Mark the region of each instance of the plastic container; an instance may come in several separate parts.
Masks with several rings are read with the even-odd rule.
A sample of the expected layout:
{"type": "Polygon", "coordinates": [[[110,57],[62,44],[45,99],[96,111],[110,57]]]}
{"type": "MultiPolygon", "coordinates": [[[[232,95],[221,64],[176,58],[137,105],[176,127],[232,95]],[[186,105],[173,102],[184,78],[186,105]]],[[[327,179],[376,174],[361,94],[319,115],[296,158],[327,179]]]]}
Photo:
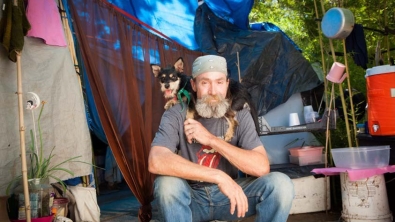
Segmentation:
{"type": "MultiPolygon", "coordinates": [[[[49,183],[48,178],[35,178],[33,179],[29,179],[28,182],[29,193],[30,205],[31,218],[40,218],[45,217],[51,215],[51,209],[53,201],[55,194],[53,188],[49,183]]],[[[19,206],[18,215],[18,219],[22,220],[26,218],[25,211],[25,203],[24,192],[22,184],[20,184],[15,188],[14,192],[16,195],[19,206]]]]}
{"type": "Polygon", "coordinates": [[[307,156],[311,155],[316,156],[320,156],[324,147],[322,146],[318,147],[310,146],[305,146],[302,148],[303,147],[299,147],[291,148],[289,149],[291,156],[307,156]]]}
{"type": "Polygon", "coordinates": [[[289,156],[290,163],[296,164],[300,166],[311,165],[317,164],[321,164],[325,162],[324,161],[325,155],[324,154],[320,154],[318,155],[298,156],[294,156],[290,155],[289,156]]]}
{"type": "Polygon", "coordinates": [[[55,209],[56,209],[56,216],[60,216],[67,217],[68,211],[68,205],[69,201],[68,198],[55,198],[53,202],[52,208],[55,209]]]}
{"type": "Polygon", "coordinates": [[[389,162],[390,146],[371,146],[359,147],[343,148],[339,148],[331,149],[331,153],[336,167],[343,168],[359,169],[368,168],[374,168],[388,166],[389,162]]]}
{"type": "Polygon", "coordinates": [[[368,130],[370,135],[385,136],[395,135],[395,66],[385,65],[383,66],[377,66],[367,70],[365,76],[367,84],[367,97],[369,106],[368,107],[368,130]]]}
{"type": "Polygon", "coordinates": [[[360,123],[356,125],[357,129],[357,133],[361,134],[365,134],[366,132],[365,128],[365,124],[364,123],[360,123]]]}
{"type": "Polygon", "coordinates": [[[383,175],[377,175],[357,181],[350,181],[347,173],[340,173],[342,197],[343,208],[342,211],[342,221],[363,222],[392,222],[392,214],[389,207],[386,188],[385,180],[383,175]]]}
{"type": "Polygon", "coordinates": [[[311,105],[306,105],[308,106],[304,106],[304,111],[303,111],[305,123],[308,124],[306,123],[311,123],[315,122],[315,113],[311,105]]]}

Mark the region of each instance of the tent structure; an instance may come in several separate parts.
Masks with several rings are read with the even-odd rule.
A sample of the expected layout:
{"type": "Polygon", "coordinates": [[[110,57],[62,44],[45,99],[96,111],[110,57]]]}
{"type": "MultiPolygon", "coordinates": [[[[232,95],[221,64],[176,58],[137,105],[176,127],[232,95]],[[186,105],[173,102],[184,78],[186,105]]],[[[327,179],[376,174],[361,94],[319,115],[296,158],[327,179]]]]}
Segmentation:
{"type": "MultiPolygon", "coordinates": [[[[97,115],[108,143],[115,157],[125,180],[141,204],[139,215],[140,221],[149,221],[151,214],[152,189],[153,175],[148,173],[147,164],[148,152],[162,113],[164,103],[156,80],[151,73],[150,63],[166,65],[172,65],[180,55],[186,62],[185,72],[190,73],[193,60],[203,54],[218,54],[227,58],[232,79],[241,76],[242,83],[250,88],[260,115],[264,115],[272,109],[283,103],[294,93],[309,90],[320,84],[318,77],[292,41],[279,31],[251,30],[248,23],[248,15],[254,1],[230,0],[209,0],[204,2],[175,0],[158,1],[84,0],[64,0],[65,8],[70,18],[70,25],[75,33],[76,47],[81,63],[79,64],[83,73],[83,88],[88,87],[91,94],[88,98],[91,116],[97,115]]],[[[87,127],[92,119],[86,119],[78,82],[73,65],[66,48],[47,46],[39,39],[26,38],[28,43],[25,48],[26,60],[22,63],[26,71],[25,90],[36,92],[43,100],[47,100],[50,114],[43,117],[47,124],[49,146],[62,147],[61,151],[69,151],[73,154],[81,154],[88,163],[92,155],[87,127]]],[[[1,98],[4,104],[8,102],[13,91],[3,79],[11,82],[15,80],[8,75],[15,70],[4,62],[0,78],[2,78],[1,98]]],[[[12,106],[2,106],[7,116],[1,118],[7,125],[7,130],[1,136],[16,140],[8,135],[18,131],[10,121],[14,114],[15,102],[11,102],[12,106]]],[[[13,154],[12,162],[6,162],[0,169],[13,169],[17,173],[17,155],[12,148],[19,144],[14,144],[5,151],[13,154]]],[[[77,176],[90,174],[90,169],[83,168],[79,170],[74,166],[70,166],[77,176]]],[[[2,147],[7,147],[7,142],[3,141],[2,147]]]]}
{"type": "MultiPolygon", "coordinates": [[[[75,70],[67,47],[57,47],[45,45],[41,39],[25,37],[25,44],[21,63],[22,69],[23,99],[27,101],[27,92],[35,92],[42,100],[47,102],[42,115],[41,124],[45,156],[48,156],[52,148],[55,147],[53,163],[59,163],[63,160],[76,156],[81,156],[80,161],[91,162],[92,158],[91,142],[86,120],[82,94],[78,76],[75,70]]],[[[0,109],[0,122],[2,126],[0,132],[0,145],[1,149],[0,162],[0,174],[3,179],[1,184],[0,195],[4,195],[9,181],[21,174],[19,143],[18,116],[16,90],[16,65],[8,60],[5,50],[1,48],[0,59],[0,100],[2,105],[0,109]]],[[[92,166],[81,163],[68,163],[62,166],[74,172],[74,177],[89,175],[92,171],[92,166]]],[[[30,131],[33,127],[32,112],[25,110],[24,114],[26,134],[26,148],[30,143],[30,131]]],[[[70,179],[70,174],[58,174],[60,179],[70,179]]],[[[34,120],[37,121],[38,111],[34,113],[34,120]]]]}
{"type": "Polygon", "coordinates": [[[162,2],[142,1],[100,1],[77,0],[67,2],[66,6],[73,21],[73,27],[87,77],[84,81],[88,81],[96,109],[109,145],[124,177],[129,186],[142,205],[139,212],[139,218],[143,221],[149,219],[153,176],[148,173],[147,159],[151,141],[158,125],[160,117],[163,112],[163,100],[157,101],[161,96],[157,82],[151,73],[149,64],[153,63],[165,66],[173,64],[180,55],[186,61],[185,73],[190,73],[193,60],[204,53],[219,54],[227,58],[232,77],[235,78],[238,74],[235,63],[237,53],[240,57],[241,75],[244,83],[249,84],[261,115],[284,102],[294,93],[312,89],[320,83],[317,75],[292,42],[280,32],[250,31],[246,19],[253,2],[229,1],[207,1],[199,6],[196,1],[178,1],[174,0],[162,2]],[[237,13],[231,10],[244,8],[244,13],[237,13]],[[225,3],[230,7],[230,11],[223,11],[225,3]],[[228,16],[226,20],[222,19],[226,13],[237,17],[228,16]],[[239,20],[238,15],[244,15],[244,21],[239,20]],[[242,4],[249,7],[238,7],[242,4]]]}

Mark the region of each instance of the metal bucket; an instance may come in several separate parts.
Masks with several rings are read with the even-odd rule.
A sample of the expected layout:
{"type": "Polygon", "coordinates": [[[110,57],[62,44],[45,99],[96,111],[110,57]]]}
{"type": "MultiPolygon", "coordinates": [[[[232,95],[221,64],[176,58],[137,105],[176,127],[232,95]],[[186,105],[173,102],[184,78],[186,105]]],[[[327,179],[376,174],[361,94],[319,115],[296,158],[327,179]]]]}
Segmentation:
{"type": "Polygon", "coordinates": [[[328,10],[325,14],[322,20],[321,27],[323,33],[327,38],[334,39],[345,39],[352,31],[354,27],[355,21],[353,14],[350,10],[342,8],[335,7],[328,10]]]}

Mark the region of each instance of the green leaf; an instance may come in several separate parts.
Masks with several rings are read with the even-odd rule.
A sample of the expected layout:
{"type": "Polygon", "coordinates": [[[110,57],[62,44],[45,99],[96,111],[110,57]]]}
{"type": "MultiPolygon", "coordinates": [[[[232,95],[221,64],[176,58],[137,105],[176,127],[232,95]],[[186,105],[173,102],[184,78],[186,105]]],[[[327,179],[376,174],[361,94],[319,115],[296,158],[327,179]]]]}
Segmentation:
{"type": "Polygon", "coordinates": [[[9,196],[11,187],[15,183],[20,180],[21,180],[22,176],[23,175],[18,175],[20,176],[15,177],[12,181],[8,183],[8,185],[6,189],[6,195],[9,196]]]}

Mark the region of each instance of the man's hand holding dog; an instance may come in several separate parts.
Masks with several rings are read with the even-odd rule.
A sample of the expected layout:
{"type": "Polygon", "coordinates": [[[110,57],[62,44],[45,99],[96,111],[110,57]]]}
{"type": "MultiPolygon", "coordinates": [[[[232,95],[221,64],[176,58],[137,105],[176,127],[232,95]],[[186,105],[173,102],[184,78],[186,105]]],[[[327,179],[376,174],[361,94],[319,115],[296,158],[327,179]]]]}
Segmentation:
{"type": "Polygon", "coordinates": [[[187,142],[192,143],[194,139],[195,140],[199,142],[200,144],[205,145],[209,145],[210,142],[215,136],[210,133],[201,123],[193,119],[186,119],[184,123],[184,132],[187,138],[187,142]]]}

